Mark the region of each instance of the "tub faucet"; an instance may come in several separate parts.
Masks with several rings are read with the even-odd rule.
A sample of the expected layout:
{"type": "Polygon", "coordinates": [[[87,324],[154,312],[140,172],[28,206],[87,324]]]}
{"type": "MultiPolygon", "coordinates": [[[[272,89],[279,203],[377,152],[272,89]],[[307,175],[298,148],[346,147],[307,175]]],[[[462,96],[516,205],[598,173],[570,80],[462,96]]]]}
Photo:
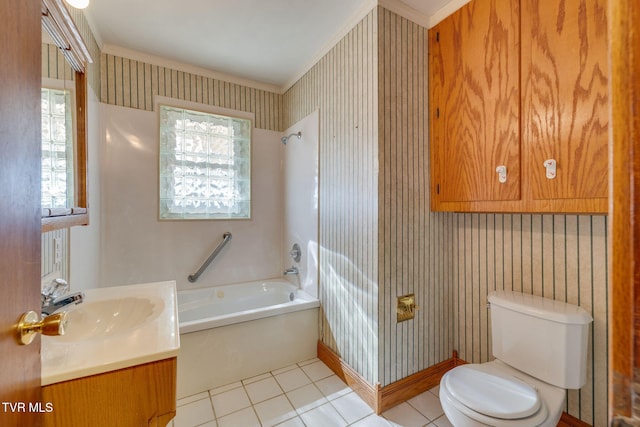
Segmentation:
{"type": "Polygon", "coordinates": [[[299,273],[299,272],[296,266],[292,266],[284,271],[283,274],[284,275],[298,275],[299,273]]]}
{"type": "Polygon", "coordinates": [[[68,283],[63,279],[55,279],[41,291],[41,313],[44,315],[48,315],[63,307],[71,304],[76,305],[82,302],[84,298],[84,293],[80,292],[68,293],[70,288],[68,283]]]}

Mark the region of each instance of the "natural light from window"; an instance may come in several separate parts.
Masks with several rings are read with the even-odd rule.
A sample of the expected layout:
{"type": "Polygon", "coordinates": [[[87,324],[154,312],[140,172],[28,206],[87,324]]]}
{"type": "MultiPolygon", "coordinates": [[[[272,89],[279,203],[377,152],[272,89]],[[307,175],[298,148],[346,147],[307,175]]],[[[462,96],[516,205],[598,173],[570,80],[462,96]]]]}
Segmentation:
{"type": "Polygon", "coordinates": [[[42,146],[42,178],[41,204],[42,208],[68,208],[74,206],[73,169],[73,140],[70,92],[65,90],[41,88],[42,146]]]}
{"type": "Polygon", "coordinates": [[[247,219],[251,217],[251,120],[195,111],[170,106],[160,105],[160,111],[159,216],[161,220],[180,219],[247,219]]]}

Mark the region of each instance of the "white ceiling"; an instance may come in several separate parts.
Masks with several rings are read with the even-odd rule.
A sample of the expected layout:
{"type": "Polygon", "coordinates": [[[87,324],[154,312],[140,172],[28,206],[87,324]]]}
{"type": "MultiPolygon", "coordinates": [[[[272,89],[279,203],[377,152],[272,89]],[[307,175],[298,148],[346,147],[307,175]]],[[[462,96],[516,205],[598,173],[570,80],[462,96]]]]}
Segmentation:
{"type": "MultiPolygon", "coordinates": [[[[91,0],[86,15],[102,48],[106,51],[122,48],[274,86],[284,88],[303,73],[331,43],[376,4],[377,0],[91,0]]],[[[382,3],[396,4],[410,14],[414,12],[423,22],[454,0],[386,0],[382,3]]]]}

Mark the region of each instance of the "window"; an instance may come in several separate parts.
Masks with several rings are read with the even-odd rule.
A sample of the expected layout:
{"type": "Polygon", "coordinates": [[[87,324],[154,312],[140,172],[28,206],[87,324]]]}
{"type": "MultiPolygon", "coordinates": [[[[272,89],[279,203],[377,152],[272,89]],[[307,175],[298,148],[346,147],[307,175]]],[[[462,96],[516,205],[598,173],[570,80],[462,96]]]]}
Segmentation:
{"type": "Polygon", "coordinates": [[[41,88],[42,132],[42,181],[41,204],[42,208],[69,208],[74,206],[73,134],[72,127],[71,100],[70,91],[65,90],[41,88]]]}
{"type": "Polygon", "coordinates": [[[159,216],[161,220],[178,219],[249,219],[251,212],[251,120],[207,113],[164,105],[160,105],[160,151],[159,216]]]}

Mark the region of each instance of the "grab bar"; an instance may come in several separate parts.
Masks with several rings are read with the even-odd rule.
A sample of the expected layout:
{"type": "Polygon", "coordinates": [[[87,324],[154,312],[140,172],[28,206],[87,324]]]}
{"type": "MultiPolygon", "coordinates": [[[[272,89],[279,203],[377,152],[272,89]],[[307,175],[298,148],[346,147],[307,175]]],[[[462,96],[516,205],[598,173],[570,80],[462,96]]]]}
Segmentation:
{"type": "Polygon", "coordinates": [[[232,236],[231,232],[225,232],[223,235],[223,241],[218,245],[207,259],[197,271],[197,272],[188,276],[188,280],[192,283],[196,282],[200,276],[209,265],[216,257],[225,245],[231,240],[232,236]]]}

